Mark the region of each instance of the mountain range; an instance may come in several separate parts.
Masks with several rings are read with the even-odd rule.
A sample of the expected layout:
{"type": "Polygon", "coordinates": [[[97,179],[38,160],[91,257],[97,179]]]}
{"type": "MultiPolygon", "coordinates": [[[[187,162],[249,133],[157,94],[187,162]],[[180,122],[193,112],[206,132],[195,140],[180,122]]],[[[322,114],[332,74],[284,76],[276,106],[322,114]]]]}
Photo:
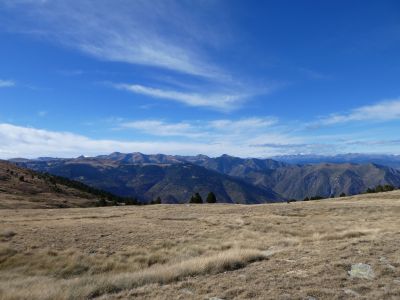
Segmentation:
{"type": "Polygon", "coordinates": [[[272,159],[283,162],[294,164],[309,164],[332,163],[357,163],[359,164],[372,163],[380,165],[388,166],[393,168],[400,169],[400,155],[380,154],[369,154],[351,153],[346,154],[340,154],[331,156],[317,155],[307,154],[309,155],[290,155],[276,156],[272,157],[272,159]]]}
{"type": "Polygon", "coordinates": [[[159,154],[149,155],[138,153],[131,153],[127,154],[116,152],[109,155],[65,159],[51,158],[41,158],[32,160],[24,159],[12,159],[18,165],[38,171],[45,172],[79,181],[91,186],[125,197],[136,197],[141,201],[148,202],[160,197],[164,203],[185,203],[197,191],[204,199],[210,191],[215,193],[219,202],[236,203],[246,203],[250,204],[283,201],[289,199],[301,200],[307,197],[321,196],[326,198],[339,195],[343,193],[350,195],[362,193],[368,188],[374,187],[380,184],[389,184],[396,187],[400,187],[400,171],[390,167],[371,163],[360,164],[348,163],[334,163],[294,164],[270,159],[242,158],[225,155],[214,158],[203,155],[191,156],[179,156],[159,154]]]}

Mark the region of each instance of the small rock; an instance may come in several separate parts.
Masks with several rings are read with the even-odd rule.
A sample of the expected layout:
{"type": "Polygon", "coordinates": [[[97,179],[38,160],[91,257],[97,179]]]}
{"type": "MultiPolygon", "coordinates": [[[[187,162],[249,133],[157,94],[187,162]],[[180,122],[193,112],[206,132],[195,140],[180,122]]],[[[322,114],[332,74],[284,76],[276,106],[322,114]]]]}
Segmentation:
{"type": "Polygon", "coordinates": [[[380,257],[380,262],[388,268],[392,270],[395,270],[396,269],[395,266],[391,265],[389,261],[384,257],[380,257]]]}
{"type": "Polygon", "coordinates": [[[188,295],[193,295],[193,293],[190,289],[184,288],[185,289],[181,289],[181,292],[188,295]]]}
{"type": "Polygon", "coordinates": [[[375,276],[372,268],[370,265],[361,263],[357,263],[359,264],[354,264],[351,266],[351,270],[348,272],[351,278],[369,279],[373,279],[375,276]]]}
{"type": "Polygon", "coordinates": [[[353,296],[358,297],[361,295],[353,290],[349,289],[345,289],[343,290],[345,294],[353,296]]]}

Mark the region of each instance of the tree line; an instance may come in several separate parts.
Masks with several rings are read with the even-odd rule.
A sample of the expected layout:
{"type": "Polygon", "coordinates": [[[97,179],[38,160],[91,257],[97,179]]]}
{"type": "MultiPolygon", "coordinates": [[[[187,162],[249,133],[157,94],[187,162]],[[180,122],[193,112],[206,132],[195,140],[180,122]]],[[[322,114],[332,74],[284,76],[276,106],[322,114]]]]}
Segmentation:
{"type": "MultiPolygon", "coordinates": [[[[202,198],[200,194],[198,193],[196,193],[190,198],[189,203],[197,204],[201,204],[204,203],[202,198]]],[[[209,192],[206,199],[206,203],[216,203],[217,201],[217,199],[214,193],[213,192],[209,192]]]]}
{"type": "Polygon", "coordinates": [[[385,184],[387,185],[378,185],[374,188],[368,188],[366,192],[367,193],[374,193],[385,192],[392,191],[396,189],[393,185],[385,184]]]}

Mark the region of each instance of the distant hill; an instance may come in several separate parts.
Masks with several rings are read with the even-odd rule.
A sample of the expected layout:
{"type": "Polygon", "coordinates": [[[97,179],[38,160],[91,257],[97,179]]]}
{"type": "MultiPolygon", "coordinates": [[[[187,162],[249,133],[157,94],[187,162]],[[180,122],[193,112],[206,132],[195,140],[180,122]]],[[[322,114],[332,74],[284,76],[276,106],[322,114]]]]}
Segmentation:
{"type": "Polygon", "coordinates": [[[400,172],[389,167],[370,163],[363,164],[347,163],[325,163],[302,165],[290,164],[269,159],[259,159],[249,158],[245,159],[225,155],[215,158],[211,158],[205,157],[200,159],[192,158],[190,160],[195,163],[218,171],[229,175],[238,177],[258,187],[271,189],[286,199],[303,199],[307,197],[319,196],[324,197],[338,196],[343,193],[350,195],[360,194],[373,187],[386,184],[392,185],[396,187],[400,187],[400,172]]]}
{"type": "Polygon", "coordinates": [[[289,165],[277,169],[272,172],[253,172],[248,174],[244,179],[259,187],[269,188],[289,199],[297,199],[301,200],[307,197],[321,196],[325,198],[333,196],[336,197],[343,193],[347,195],[354,195],[362,193],[368,189],[376,186],[388,184],[396,187],[400,187],[400,171],[388,167],[371,164],[328,164],[306,165],[302,166],[296,165],[289,165]]]}
{"type": "Polygon", "coordinates": [[[220,157],[212,158],[205,156],[186,157],[185,159],[193,163],[204,167],[210,169],[232,176],[239,177],[244,177],[250,172],[258,171],[259,172],[263,172],[277,169],[288,165],[285,163],[270,159],[243,158],[235,157],[224,154],[220,157]]]}
{"type": "Polygon", "coordinates": [[[147,202],[160,197],[164,203],[183,203],[188,201],[193,193],[198,192],[204,197],[211,191],[216,194],[219,202],[236,203],[260,203],[282,201],[288,199],[302,200],[306,197],[320,196],[325,198],[342,194],[352,195],[361,193],[378,185],[390,184],[396,187],[400,187],[400,171],[376,164],[326,163],[299,165],[280,162],[270,159],[240,158],[227,155],[213,158],[204,155],[190,156],[178,156],[158,154],[154,155],[147,155],[140,153],[125,154],[116,152],[109,155],[103,155],[95,157],[81,157],[69,159],[61,159],[43,158],[35,160],[27,160],[19,159],[17,164],[39,171],[66,177],[121,196],[137,197],[141,200],[147,202]]]}
{"type": "Polygon", "coordinates": [[[235,203],[256,203],[275,202],[284,198],[267,188],[258,188],[242,180],[190,163],[182,161],[167,164],[167,159],[160,157],[156,160],[147,158],[140,158],[140,163],[133,163],[132,156],[123,157],[119,155],[111,155],[111,157],[102,156],[94,158],[81,158],[65,160],[34,161],[19,163],[29,168],[77,180],[94,187],[102,189],[121,196],[134,196],[145,202],[149,202],[160,197],[164,203],[186,203],[194,193],[199,192],[204,199],[211,190],[216,194],[218,202],[235,203]]]}
{"type": "Polygon", "coordinates": [[[387,166],[398,169],[400,169],[400,155],[371,154],[364,154],[351,153],[347,154],[340,154],[332,156],[314,155],[292,155],[276,156],[271,158],[284,163],[295,164],[309,164],[332,163],[349,163],[366,164],[370,163],[387,166]]]}
{"type": "Polygon", "coordinates": [[[0,209],[9,208],[55,208],[78,207],[86,207],[99,205],[99,199],[113,200],[121,202],[125,199],[94,188],[78,182],[48,174],[44,174],[16,166],[15,164],[0,160],[0,209]]]}

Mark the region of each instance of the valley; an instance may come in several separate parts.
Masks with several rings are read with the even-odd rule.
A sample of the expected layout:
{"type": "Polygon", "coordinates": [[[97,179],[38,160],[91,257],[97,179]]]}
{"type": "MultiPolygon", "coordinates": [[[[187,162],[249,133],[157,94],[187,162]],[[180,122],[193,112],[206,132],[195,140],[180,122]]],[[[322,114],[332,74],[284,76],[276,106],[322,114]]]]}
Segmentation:
{"type": "Polygon", "coordinates": [[[305,198],[318,197],[326,198],[337,197],[342,194],[353,195],[364,193],[367,189],[386,184],[396,187],[400,187],[400,171],[387,166],[370,163],[357,164],[353,163],[325,163],[298,165],[281,162],[270,159],[242,158],[225,155],[213,158],[205,155],[189,156],[178,156],[158,154],[154,155],[147,155],[140,153],[122,153],[116,152],[109,155],[102,155],[94,157],[82,157],[67,159],[59,159],[45,158],[33,160],[19,159],[11,160],[20,166],[69,178],[123,197],[136,197],[146,204],[159,197],[163,203],[186,203],[194,193],[198,192],[204,199],[209,192],[215,192],[218,202],[248,204],[279,202],[291,199],[301,200],[305,198]]]}

